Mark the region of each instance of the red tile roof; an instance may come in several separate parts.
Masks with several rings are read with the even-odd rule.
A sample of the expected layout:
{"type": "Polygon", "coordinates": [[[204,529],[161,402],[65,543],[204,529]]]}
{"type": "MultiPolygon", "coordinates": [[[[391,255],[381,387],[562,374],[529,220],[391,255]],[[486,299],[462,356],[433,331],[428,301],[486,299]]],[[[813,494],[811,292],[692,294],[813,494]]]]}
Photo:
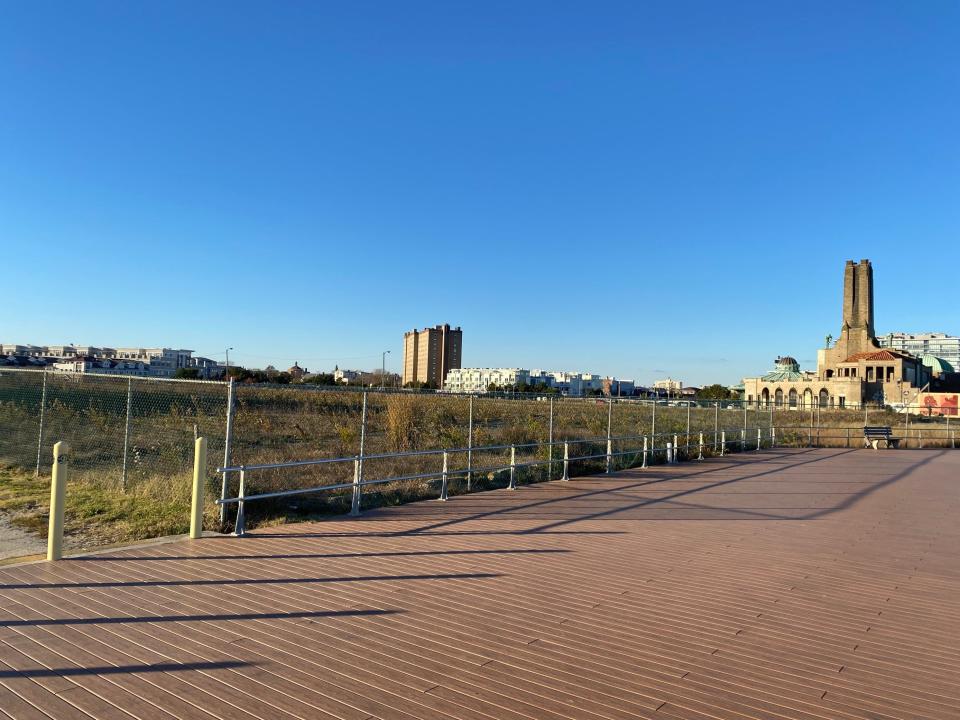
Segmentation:
{"type": "Polygon", "coordinates": [[[871,351],[858,353],[850,356],[843,361],[845,362],[856,362],[862,360],[895,360],[905,358],[906,355],[888,350],[882,350],[878,351],[871,351]]]}

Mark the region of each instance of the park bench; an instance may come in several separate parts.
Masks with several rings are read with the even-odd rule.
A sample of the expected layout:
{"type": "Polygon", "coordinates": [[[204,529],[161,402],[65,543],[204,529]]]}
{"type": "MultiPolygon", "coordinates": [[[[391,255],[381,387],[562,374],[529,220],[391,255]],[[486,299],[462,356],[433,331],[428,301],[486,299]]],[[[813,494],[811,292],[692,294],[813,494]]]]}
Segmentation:
{"type": "Polygon", "coordinates": [[[891,435],[891,427],[887,426],[866,426],[864,429],[864,447],[871,447],[876,451],[880,441],[884,441],[887,448],[898,448],[900,439],[891,435]]]}

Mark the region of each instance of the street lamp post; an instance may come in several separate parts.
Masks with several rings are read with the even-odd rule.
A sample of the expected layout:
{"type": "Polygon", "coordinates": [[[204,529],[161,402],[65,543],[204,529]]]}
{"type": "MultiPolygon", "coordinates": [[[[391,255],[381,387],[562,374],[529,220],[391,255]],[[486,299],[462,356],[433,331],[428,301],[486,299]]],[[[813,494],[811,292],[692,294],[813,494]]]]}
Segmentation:
{"type": "Polygon", "coordinates": [[[382,363],[381,386],[381,390],[385,389],[384,388],[385,378],[385,356],[391,352],[390,350],[385,350],[382,354],[382,363]]]}
{"type": "Polygon", "coordinates": [[[229,361],[229,351],[235,349],[232,347],[225,349],[226,359],[226,368],[225,375],[229,380],[229,370],[230,366],[229,361]]]}

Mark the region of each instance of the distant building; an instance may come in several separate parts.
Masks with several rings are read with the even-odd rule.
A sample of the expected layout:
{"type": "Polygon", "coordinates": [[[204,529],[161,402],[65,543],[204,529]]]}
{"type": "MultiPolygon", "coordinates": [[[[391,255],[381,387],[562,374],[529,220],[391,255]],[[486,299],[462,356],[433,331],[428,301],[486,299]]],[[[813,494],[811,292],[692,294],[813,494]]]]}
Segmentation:
{"type": "Polygon", "coordinates": [[[633,395],[635,390],[635,383],[631,380],[624,380],[611,377],[602,378],[601,384],[603,395],[611,397],[623,397],[633,395]]]}
{"type": "Polygon", "coordinates": [[[120,361],[101,358],[75,356],[62,359],[51,366],[54,372],[77,374],[103,374],[148,377],[152,375],[149,365],[140,361],[126,360],[120,361]]]}
{"type": "Polygon", "coordinates": [[[784,406],[791,408],[862,406],[864,402],[894,405],[915,404],[919,393],[931,380],[931,370],[917,358],[903,350],[881,348],[874,334],[873,272],[869,259],[857,263],[848,260],[845,267],[843,301],[843,320],[839,337],[834,346],[819,349],[817,371],[801,371],[798,362],[790,356],[777,358],[775,368],[761,377],[745,378],[743,382],[744,399],[750,404],[784,406]]]}
{"type": "Polygon", "coordinates": [[[653,382],[653,387],[657,392],[662,392],[668,396],[678,396],[682,394],[683,385],[682,381],[675,380],[669,377],[666,379],[653,382]]]}
{"type": "MultiPolygon", "coordinates": [[[[18,345],[2,344],[0,350],[9,357],[42,359],[46,365],[59,365],[58,371],[64,372],[74,358],[80,361],[77,372],[105,372],[109,374],[122,374],[143,375],[145,366],[146,375],[156,377],[173,377],[179,368],[201,367],[210,378],[218,374],[211,368],[217,364],[205,358],[201,364],[196,363],[191,350],[163,348],[100,348],[89,346],[55,345],[51,346],[18,345]],[[95,360],[108,360],[117,362],[96,365],[95,360]],[[129,370],[129,374],[122,371],[129,370]]],[[[14,363],[8,359],[8,365],[14,363]]]]}
{"type": "Polygon", "coordinates": [[[960,369],[960,337],[948,335],[943,333],[922,333],[914,334],[898,332],[893,332],[877,337],[880,347],[903,351],[921,359],[926,355],[944,360],[954,369],[960,369]]]}
{"type": "Polygon", "coordinates": [[[422,383],[435,388],[443,388],[449,371],[461,367],[462,343],[462,332],[460,327],[451,328],[447,323],[419,331],[415,329],[404,334],[404,344],[403,384],[422,383]]]}
{"type": "Polygon", "coordinates": [[[287,372],[293,380],[298,381],[303,379],[304,375],[309,372],[305,369],[300,367],[296,361],[295,361],[294,365],[289,368],[287,372]]]}
{"type": "Polygon", "coordinates": [[[524,369],[516,368],[451,368],[447,375],[447,379],[443,386],[444,391],[459,393],[480,393],[488,391],[490,386],[507,387],[526,384],[530,384],[530,372],[524,369]]]}

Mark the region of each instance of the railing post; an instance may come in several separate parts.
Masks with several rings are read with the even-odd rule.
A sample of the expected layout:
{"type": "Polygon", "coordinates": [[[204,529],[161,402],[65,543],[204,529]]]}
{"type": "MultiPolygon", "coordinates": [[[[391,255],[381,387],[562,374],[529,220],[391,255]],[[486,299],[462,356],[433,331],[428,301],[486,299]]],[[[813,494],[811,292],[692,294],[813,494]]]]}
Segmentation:
{"type": "Polygon", "coordinates": [[[563,471],[562,481],[570,481],[569,472],[569,445],[567,441],[564,441],[563,471]]]}
{"type": "Polygon", "coordinates": [[[846,428],[846,447],[849,448],[851,439],[850,434],[850,427],[846,428]]]}
{"type": "Polygon", "coordinates": [[[921,449],[923,448],[922,437],[922,429],[918,429],[918,448],[921,449]]]}
{"type": "Polygon", "coordinates": [[[472,460],[473,438],[473,396],[471,395],[469,399],[468,441],[467,462],[466,489],[468,493],[471,491],[472,481],[472,460]]]}
{"type": "Polygon", "coordinates": [[[673,462],[676,463],[679,461],[679,450],[678,435],[674,433],[673,438],[673,462]]]}
{"type": "Polygon", "coordinates": [[[48,532],[48,540],[47,561],[55,561],[62,558],[62,549],[65,503],[66,486],[68,478],[68,463],[69,445],[63,441],[55,443],[53,450],[53,460],[51,490],[50,510],[48,532]]]}
{"type": "Polygon", "coordinates": [[[951,449],[955,449],[955,431],[950,431],[951,449]]]}
{"type": "Polygon", "coordinates": [[[703,433],[704,432],[700,431],[698,441],[698,460],[703,460],[704,458],[703,454],[704,442],[703,433]]]}
{"type": "Polygon", "coordinates": [[[448,451],[444,449],[442,456],[442,478],[440,500],[445,502],[448,498],[448,451]]]}
{"type": "Polygon", "coordinates": [[[516,469],[515,456],[515,446],[511,444],[510,451],[510,473],[509,484],[508,489],[512,490],[516,490],[516,480],[515,473],[516,469]]]}
{"type": "Polygon", "coordinates": [[[756,450],[760,452],[762,440],[761,428],[759,426],[757,429],[757,446],[756,450]]]}
{"type": "Polygon", "coordinates": [[[775,448],[776,442],[776,431],[775,426],[771,425],[771,436],[770,440],[771,444],[771,449],[775,448]]]}
{"type": "Polygon", "coordinates": [[[666,459],[665,457],[666,464],[673,464],[674,460],[674,448],[672,442],[667,442],[666,445],[666,459]]]}
{"type": "Polygon", "coordinates": [[[37,458],[35,472],[35,477],[39,477],[40,471],[42,446],[44,429],[45,414],[45,410],[47,394],[47,371],[44,367],[42,377],[42,388],[40,410],[40,416],[37,447],[37,458]]]}
{"type": "Polygon", "coordinates": [[[725,434],[725,430],[721,431],[720,438],[720,455],[722,458],[725,454],[725,447],[726,443],[725,434]]]}
{"type": "Polygon", "coordinates": [[[643,438],[643,451],[642,455],[643,457],[642,468],[648,468],[648,439],[646,435],[643,438]]]}
{"type": "Polygon", "coordinates": [[[240,466],[239,492],[238,493],[237,513],[234,536],[240,537],[244,535],[245,531],[245,505],[244,501],[245,495],[245,466],[240,466]]]}
{"type": "Polygon", "coordinates": [[[360,456],[354,457],[354,472],[353,479],[352,498],[350,516],[359,516],[360,512],[361,495],[360,491],[361,485],[361,467],[360,456]]]}
{"type": "Polygon", "coordinates": [[[206,438],[200,437],[195,440],[192,498],[191,511],[190,539],[199,539],[202,535],[205,483],[206,479],[207,445],[206,438]]]}
{"type": "MultiPolygon", "coordinates": [[[[234,378],[229,378],[228,386],[227,409],[224,449],[224,455],[223,468],[230,467],[231,461],[231,456],[232,434],[235,410],[235,391],[234,378]]],[[[221,492],[220,497],[221,501],[225,500],[227,495],[228,481],[228,474],[225,470],[222,475],[221,492]]],[[[226,521],[226,505],[221,503],[220,510],[220,521],[222,527],[226,521]]]]}
{"type": "Polygon", "coordinates": [[[608,398],[608,418],[607,429],[606,468],[606,472],[608,475],[611,471],[612,455],[612,410],[613,406],[612,397],[608,398]]]}
{"type": "Polygon", "coordinates": [[[740,432],[741,432],[741,444],[740,442],[741,451],[746,451],[746,428],[742,428],[740,432]]]}
{"type": "Polygon", "coordinates": [[[606,473],[609,474],[611,473],[612,458],[612,440],[608,437],[606,444],[606,473]]]}

